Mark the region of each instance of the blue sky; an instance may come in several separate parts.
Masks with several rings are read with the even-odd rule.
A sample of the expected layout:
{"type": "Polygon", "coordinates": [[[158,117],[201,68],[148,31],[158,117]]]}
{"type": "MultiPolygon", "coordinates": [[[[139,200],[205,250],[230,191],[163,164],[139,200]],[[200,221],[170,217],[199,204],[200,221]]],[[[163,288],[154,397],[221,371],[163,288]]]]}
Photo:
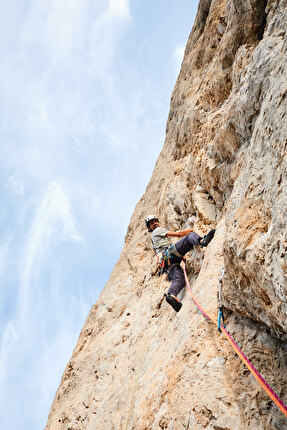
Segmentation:
{"type": "Polygon", "coordinates": [[[185,45],[194,21],[198,2],[185,0],[74,0],[1,0],[0,75],[0,129],[1,133],[0,156],[0,337],[0,399],[1,427],[11,430],[37,430],[44,427],[54,395],[90,308],[96,300],[121,252],[126,231],[133,209],[144,191],[163,143],[171,93],[179,71],[185,45]]]}

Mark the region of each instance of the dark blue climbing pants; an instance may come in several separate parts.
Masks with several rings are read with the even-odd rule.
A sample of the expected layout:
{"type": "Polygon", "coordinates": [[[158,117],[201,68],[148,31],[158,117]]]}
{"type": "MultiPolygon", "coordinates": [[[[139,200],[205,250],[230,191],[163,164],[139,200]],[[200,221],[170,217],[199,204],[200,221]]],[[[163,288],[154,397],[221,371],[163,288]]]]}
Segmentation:
{"type": "MultiPolygon", "coordinates": [[[[168,279],[172,282],[167,293],[177,296],[180,291],[185,287],[185,283],[184,274],[182,269],[179,264],[183,258],[173,255],[170,259],[170,266],[167,268],[168,272],[168,279]]],[[[192,249],[194,245],[199,245],[200,236],[193,232],[192,232],[178,241],[175,245],[176,249],[181,256],[183,256],[192,249]]]]}

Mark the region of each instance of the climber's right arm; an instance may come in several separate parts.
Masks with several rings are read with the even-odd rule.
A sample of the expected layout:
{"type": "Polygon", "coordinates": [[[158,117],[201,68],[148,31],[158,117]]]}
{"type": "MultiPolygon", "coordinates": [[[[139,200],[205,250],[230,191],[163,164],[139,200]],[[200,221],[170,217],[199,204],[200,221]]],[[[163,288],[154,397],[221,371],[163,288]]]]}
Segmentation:
{"type": "Polygon", "coordinates": [[[188,229],[186,230],[181,230],[176,232],[170,231],[169,230],[166,234],[167,237],[173,237],[180,238],[185,236],[194,231],[192,230],[194,229],[188,229]]]}

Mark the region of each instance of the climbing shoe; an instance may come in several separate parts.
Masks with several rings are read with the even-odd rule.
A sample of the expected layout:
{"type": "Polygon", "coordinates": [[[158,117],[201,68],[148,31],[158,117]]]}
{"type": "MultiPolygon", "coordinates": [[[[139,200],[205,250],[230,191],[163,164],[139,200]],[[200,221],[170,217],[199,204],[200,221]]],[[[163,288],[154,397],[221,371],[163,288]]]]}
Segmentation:
{"type": "Polygon", "coordinates": [[[215,229],[213,229],[209,231],[200,241],[200,242],[199,246],[201,247],[205,247],[210,243],[213,238],[215,233],[215,229]]]}
{"type": "Polygon", "coordinates": [[[178,313],[182,306],[182,303],[173,295],[168,294],[164,294],[164,295],[166,298],[167,303],[169,303],[173,308],[178,313]]]}

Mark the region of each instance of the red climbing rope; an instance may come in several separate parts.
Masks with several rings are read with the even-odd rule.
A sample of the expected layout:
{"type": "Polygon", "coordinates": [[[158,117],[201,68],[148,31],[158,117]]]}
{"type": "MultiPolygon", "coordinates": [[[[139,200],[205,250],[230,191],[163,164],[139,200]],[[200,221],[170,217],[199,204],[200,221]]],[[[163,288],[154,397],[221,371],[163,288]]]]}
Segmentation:
{"type": "MultiPolygon", "coordinates": [[[[287,408],[286,406],[264,379],[257,369],[253,365],[241,350],[232,337],[222,324],[220,326],[221,331],[224,335],[232,347],[238,355],[261,386],[278,407],[287,418],[287,408]]],[[[186,283],[188,287],[190,295],[191,295],[192,299],[202,314],[211,321],[217,326],[217,322],[207,314],[197,301],[195,297],[192,292],[187,276],[184,261],[183,262],[183,269],[186,283]]]]}

